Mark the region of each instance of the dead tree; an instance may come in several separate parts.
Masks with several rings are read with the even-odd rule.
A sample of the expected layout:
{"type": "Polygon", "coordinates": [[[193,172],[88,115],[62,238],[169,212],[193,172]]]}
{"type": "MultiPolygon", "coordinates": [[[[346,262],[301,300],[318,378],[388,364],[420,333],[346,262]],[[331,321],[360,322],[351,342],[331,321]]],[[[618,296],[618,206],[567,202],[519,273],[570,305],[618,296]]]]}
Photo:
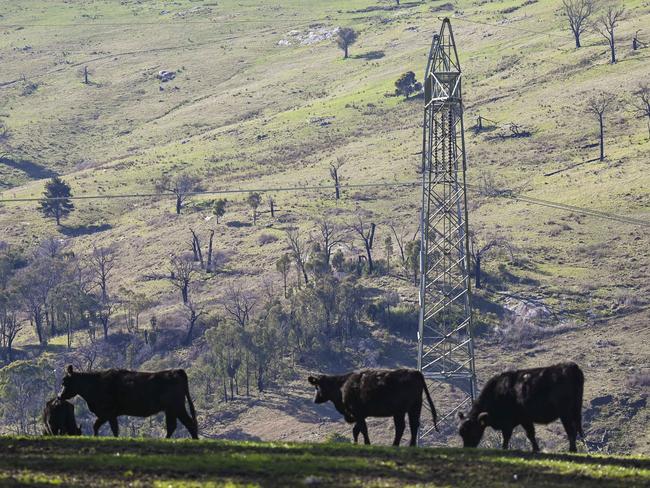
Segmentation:
{"type": "Polygon", "coordinates": [[[370,274],[373,272],[373,268],[372,251],[374,239],[375,230],[376,226],[375,223],[371,223],[367,227],[361,216],[358,217],[358,222],[352,226],[352,230],[354,230],[360,237],[363,243],[366,252],[366,256],[368,264],[368,270],[370,274]]]}
{"type": "Polygon", "coordinates": [[[276,270],[281,274],[283,279],[284,297],[286,298],[288,297],[287,290],[287,281],[288,275],[290,270],[291,258],[289,254],[283,254],[276,262],[276,270]]]}
{"type": "Polygon", "coordinates": [[[514,248],[507,239],[503,237],[499,237],[491,239],[482,245],[478,244],[474,236],[471,236],[471,248],[470,253],[474,262],[475,287],[478,289],[482,288],[482,280],[481,282],[482,274],[482,259],[487,256],[488,253],[494,249],[500,247],[504,248],[509,252],[511,259],[514,259],[514,248]]]}
{"type": "Polygon", "coordinates": [[[173,256],[170,260],[170,272],[169,279],[172,285],[181,292],[183,303],[187,304],[189,300],[189,289],[197,270],[193,261],[184,256],[173,256]]]}
{"type": "Polygon", "coordinates": [[[272,196],[268,196],[268,201],[270,209],[270,213],[272,218],[275,218],[275,202],[272,196]]]}
{"type": "Polygon", "coordinates": [[[211,229],[208,245],[208,251],[206,265],[206,271],[210,274],[213,270],[213,239],[215,231],[211,229]]]}
{"type": "MultiPolygon", "coordinates": [[[[307,245],[301,237],[299,229],[287,230],[287,242],[289,246],[291,255],[295,263],[298,273],[302,275],[306,285],[308,282],[308,276],[306,271],[307,251],[307,245]]],[[[298,286],[300,286],[300,277],[298,281],[298,286]]]]}
{"type": "Polygon", "coordinates": [[[87,261],[88,264],[93,277],[94,284],[100,289],[102,301],[108,301],[108,296],[107,286],[109,276],[110,276],[115,265],[115,252],[112,248],[106,247],[97,247],[93,244],[93,249],[87,261]]]}
{"type": "Polygon", "coordinates": [[[639,98],[634,102],[632,102],[632,106],[634,107],[635,111],[639,118],[643,118],[647,119],[648,133],[650,139],[650,86],[646,83],[641,83],[634,94],[639,98]]]}
{"type": "Polygon", "coordinates": [[[172,178],[166,175],[156,184],[156,190],[160,193],[166,192],[171,193],[176,196],[176,214],[180,215],[182,207],[184,203],[191,193],[197,189],[199,180],[196,177],[185,174],[181,174],[172,178]]]}
{"type": "Polygon", "coordinates": [[[343,243],[343,239],[339,230],[334,224],[326,220],[321,220],[318,225],[318,229],[321,237],[319,238],[322,251],[326,261],[328,267],[335,247],[343,243]]]}
{"type": "Polygon", "coordinates": [[[230,287],[227,292],[226,301],[224,305],[224,309],[235,321],[241,329],[245,329],[249,321],[256,302],[252,295],[245,293],[239,288],[230,287]]]}
{"type": "Polygon", "coordinates": [[[595,0],[563,0],[564,11],[569,22],[570,27],[575,39],[576,48],[581,48],[580,35],[588,28],[588,19],[593,14],[595,6],[595,0]]]}
{"type": "Polygon", "coordinates": [[[200,262],[202,268],[204,266],[204,262],[202,253],[200,240],[194,230],[190,228],[190,231],[192,235],[192,249],[195,262],[200,262]]]}
{"type": "Polygon", "coordinates": [[[612,64],[616,63],[615,30],[619,22],[625,18],[625,8],[622,6],[609,6],[592,24],[592,28],[598,33],[606,39],[610,47],[611,59],[612,64]]]}
{"type": "Polygon", "coordinates": [[[345,161],[342,157],[338,157],[335,163],[330,163],[330,175],[334,183],[335,187],[335,196],[336,200],[340,200],[340,180],[341,182],[340,168],[344,165],[345,161]]]}
{"type": "Polygon", "coordinates": [[[604,147],[604,116],[607,110],[612,106],[616,99],[615,95],[610,93],[602,92],[591,97],[587,102],[587,111],[595,115],[598,119],[599,123],[600,145],[600,161],[604,161],[605,156],[604,147]]]}
{"type": "Polygon", "coordinates": [[[205,310],[201,307],[197,306],[192,300],[188,300],[188,302],[184,305],[186,309],[187,315],[187,335],[185,341],[187,345],[191,344],[193,332],[196,324],[200,317],[205,314],[205,310]]]}

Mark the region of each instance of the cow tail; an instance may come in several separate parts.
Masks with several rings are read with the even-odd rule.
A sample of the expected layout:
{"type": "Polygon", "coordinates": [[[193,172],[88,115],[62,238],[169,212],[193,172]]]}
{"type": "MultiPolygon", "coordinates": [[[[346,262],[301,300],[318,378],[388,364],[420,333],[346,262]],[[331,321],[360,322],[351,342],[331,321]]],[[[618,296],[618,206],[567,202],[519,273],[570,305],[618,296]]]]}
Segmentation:
{"type": "Polygon", "coordinates": [[[436,431],[439,432],[439,430],[437,424],[437,413],[433,402],[429,392],[428,389],[426,382],[423,375],[421,374],[422,383],[423,385],[423,389],[430,407],[432,413],[434,425],[436,431]]]}
{"type": "Polygon", "coordinates": [[[189,405],[190,413],[198,436],[198,423],[195,408],[192,400],[190,395],[189,386],[189,382],[186,374],[183,370],[184,381],[185,385],[185,395],[187,399],[189,405]]]}
{"type": "Polygon", "coordinates": [[[575,418],[577,423],[577,430],[583,440],[584,440],[584,434],[582,424],[582,407],[583,401],[584,379],[584,375],[580,368],[576,364],[577,376],[579,382],[578,395],[577,393],[575,418]]]}

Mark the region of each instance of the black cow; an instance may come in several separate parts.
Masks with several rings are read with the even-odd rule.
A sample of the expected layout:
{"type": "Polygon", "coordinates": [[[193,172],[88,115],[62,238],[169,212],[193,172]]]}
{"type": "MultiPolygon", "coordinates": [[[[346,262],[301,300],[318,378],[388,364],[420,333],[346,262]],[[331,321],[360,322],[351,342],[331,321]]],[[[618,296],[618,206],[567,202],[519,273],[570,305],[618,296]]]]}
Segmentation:
{"type": "Polygon", "coordinates": [[[101,426],[108,421],[114,436],[118,437],[118,426],[117,417],[123,415],[145,417],[164,412],[166,417],[167,438],[171,437],[176,428],[177,418],[185,426],[193,438],[198,438],[198,429],[195,410],[189,391],[187,374],[181,369],[154,372],[138,372],[114,369],[97,372],[74,372],[70,364],[63,379],[63,386],[59,398],[65,400],[80,395],[86,402],[90,411],[98,417],[93,427],[95,437],[101,426]],[[191,418],[185,408],[186,397],[191,411],[191,418]]]}
{"type": "Polygon", "coordinates": [[[507,449],[514,427],[522,425],[535,453],[540,450],[535,437],[534,423],[547,424],[560,418],[569,439],[571,452],[576,452],[576,437],[578,432],[583,438],[581,414],[583,394],[584,376],[578,365],[572,362],[568,362],[546,367],[505,372],[490,379],[484,387],[466,419],[460,412],[461,423],[459,431],[465,447],[476,447],[479,443],[486,427],[489,426],[496,430],[501,430],[503,435],[503,449],[507,449]]]}
{"type": "Polygon", "coordinates": [[[354,442],[357,443],[359,433],[363,434],[365,444],[370,444],[366,422],[366,417],[394,417],[395,435],[393,445],[398,446],[405,429],[405,416],[408,412],[411,436],[410,445],[415,447],[422,406],[422,394],[424,390],[433,415],[434,424],[437,431],[437,417],[435,408],[421,372],[408,369],[397,369],[395,370],[366,370],[337,376],[323,375],[309,377],[308,381],[316,387],[315,403],[319,404],[331,401],[348,423],[354,423],[353,432],[354,442]]]}
{"type": "Polygon", "coordinates": [[[81,435],[81,428],[77,425],[74,412],[74,407],[71,403],[57,398],[53,398],[47,402],[43,412],[44,435],[81,435]]]}

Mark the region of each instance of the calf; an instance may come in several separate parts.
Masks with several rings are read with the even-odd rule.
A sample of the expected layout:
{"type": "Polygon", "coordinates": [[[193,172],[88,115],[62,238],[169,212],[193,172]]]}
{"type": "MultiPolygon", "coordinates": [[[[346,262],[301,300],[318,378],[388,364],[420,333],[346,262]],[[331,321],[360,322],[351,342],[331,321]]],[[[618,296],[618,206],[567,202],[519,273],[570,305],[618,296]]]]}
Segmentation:
{"type": "Polygon", "coordinates": [[[540,450],[535,437],[534,423],[547,424],[560,419],[568,436],[571,452],[576,452],[576,438],[578,433],[583,437],[581,414],[583,394],[584,376],[580,368],[573,361],[546,367],[505,372],[490,379],[482,390],[467,417],[459,413],[462,422],[459,431],[465,447],[476,447],[479,443],[486,427],[489,426],[496,430],[501,430],[503,435],[503,449],[507,449],[514,428],[519,425],[523,427],[535,453],[540,450]]]}
{"type": "Polygon", "coordinates": [[[437,418],[436,411],[422,374],[418,370],[398,369],[396,370],[366,370],[338,376],[321,375],[317,376],[309,376],[308,381],[317,388],[314,402],[318,404],[332,401],[335,407],[344,417],[347,423],[354,423],[353,432],[354,442],[357,443],[359,433],[363,434],[365,444],[370,444],[366,422],[366,417],[393,417],[395,425],[395,434],[393,445],[398,446],[405,429],[405,416],[408,412],[411,436],[410,445],[415,447],[422,406],[422,393],[424,392],[432,412],[434,423],[437,431],[437,418]]]}
{"type": "Polygon", "coordinates": [[[166,417],[167,438],[171,437],[176,428],[177,418],[185,426],[193,438],[198,438],[198,430],[195,410],[189,391],[187,375],[184,370],[178,369],[150,373],[113,369],[99,372],[75,373],[72,366],[68,366],[59,398],[65,400],[78,395],[85,399],[90,411],[98,417],[93,427],[95,437],[101,426],[108,421],[114,436],[118,436],[118,426],[117,417],[123,415],[145,417],[164,412],[166,417]],[[185,398],[188,402],[191,416],[185,410],[185,398]]]}
{"type": "Polygon", "coordinates": [[[44,435],[81,435],[81,428],[76,423],[74,411],[74,407],[71,403],[57,398],[53,398],[47,402],[43,412],[44,435]]]}

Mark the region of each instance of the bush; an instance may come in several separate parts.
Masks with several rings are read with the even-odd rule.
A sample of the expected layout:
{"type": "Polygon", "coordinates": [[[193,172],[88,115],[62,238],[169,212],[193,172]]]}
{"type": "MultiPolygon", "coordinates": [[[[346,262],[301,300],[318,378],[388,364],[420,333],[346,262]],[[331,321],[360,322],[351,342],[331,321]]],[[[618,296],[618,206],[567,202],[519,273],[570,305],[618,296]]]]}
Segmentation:
{"type": "Polygon", "coordinates": [[[325,442],[328,443],[350,443],[350,439],[347,437],[341,434],[336,432],[331,432],[326,438],[325,442]]]}
{"type": "Polygon", "coordinates": [[[261,246],[272,243],[278,241],[278,237],[276,235],[267,233],[262,233],[262,234],[258,236],[257,240],[259,245],[261,246]]]}

